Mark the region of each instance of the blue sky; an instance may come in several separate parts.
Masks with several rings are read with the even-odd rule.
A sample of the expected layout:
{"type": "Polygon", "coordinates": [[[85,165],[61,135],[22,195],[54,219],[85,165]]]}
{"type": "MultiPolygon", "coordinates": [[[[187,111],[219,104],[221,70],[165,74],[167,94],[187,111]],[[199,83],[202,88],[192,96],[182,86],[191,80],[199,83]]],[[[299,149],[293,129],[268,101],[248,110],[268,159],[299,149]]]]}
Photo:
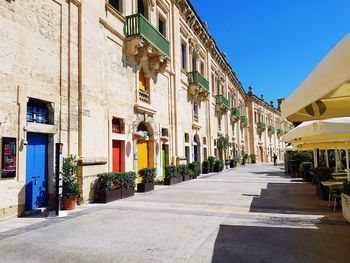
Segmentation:
{"type": "Polygon", "coordinates": [[[263,93],[267,101],[274,100],[281,96],[288,97],[303,81],[335,45],[350,32],[350,0],[221,0],[191,0],[202,20],[207,21],[209,30],[221,50],[227,53],[227,57],[232,67],[236,72],[245,89],[252,85],[255,94],[259,96],[263,93]]]}

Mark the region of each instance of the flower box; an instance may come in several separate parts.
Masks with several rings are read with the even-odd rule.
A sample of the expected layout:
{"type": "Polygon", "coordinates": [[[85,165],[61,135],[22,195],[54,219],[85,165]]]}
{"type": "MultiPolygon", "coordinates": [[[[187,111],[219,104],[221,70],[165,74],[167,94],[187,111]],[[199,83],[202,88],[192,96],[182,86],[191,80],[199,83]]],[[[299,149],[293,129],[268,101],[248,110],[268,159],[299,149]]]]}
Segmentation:
{"type": "Polygon", "coordinates": [[[176,177],[172,177],[174,178],[165,178],[164,181],[164,185],[173,185],[178,183],[178,178],[176,177]]]}
{"type": "Polygon", "coordinates": [[[190,179],[189,175],[183,175],[182,177],[182,181],[186,181],[190,180],[190,179]]]}
{"type": "Polygon", "coordinates": [[[131,188],[127,189],[121,189],[121,197],[122,199],[127,198],[133,196],[134,196],[134,188],[131,188]]]}
{"type": "Polygon", "coordinates": [[[100,203],[106,203],[118,200],[122,198],[122,192],[121,188],[119,188],[111,191],[101,192],[97,192],[95,196],[95,202],[100,203]]]}
{"type": "Polygon", "coordinates": [[[137,185],[137,192],[148,192],[154,190],[154,184],[152,183],[140,183],[138,184],[137,185]]]}

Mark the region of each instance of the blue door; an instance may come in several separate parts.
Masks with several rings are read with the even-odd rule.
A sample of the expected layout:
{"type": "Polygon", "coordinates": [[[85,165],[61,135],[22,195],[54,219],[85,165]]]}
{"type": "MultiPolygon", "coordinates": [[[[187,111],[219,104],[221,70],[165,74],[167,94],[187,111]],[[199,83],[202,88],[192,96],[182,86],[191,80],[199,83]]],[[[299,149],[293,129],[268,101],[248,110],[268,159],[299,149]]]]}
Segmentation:
{"type": "Polygon", "coordinates": [[[27,139],[28,143],[26,147],[26,196],[25,207],[27,211],[46,206],[48,198],[47,183],[47,159],[48,137],[46,134],[32,133],[27,133],[27,139]]]}
{"type": "Polygon", "coordinates": [[[196,145],[195,144],[193,148],[194,150],[194,161],[197,162],[198,160],[198,146],[196,145]]]}

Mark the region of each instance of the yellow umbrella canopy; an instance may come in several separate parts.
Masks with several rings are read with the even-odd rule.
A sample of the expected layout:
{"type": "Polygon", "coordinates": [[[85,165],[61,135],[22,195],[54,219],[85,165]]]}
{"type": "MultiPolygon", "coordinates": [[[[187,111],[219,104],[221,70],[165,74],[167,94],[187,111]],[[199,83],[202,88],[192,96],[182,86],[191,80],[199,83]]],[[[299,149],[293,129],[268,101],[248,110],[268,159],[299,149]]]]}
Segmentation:
{"type": "Polygon", "coordinates": [[[311,120],[316,120],[339,117],[345,117],[350,116],[350,34],[348,34],[323,60],[301,85],[287,100],[282,103],[281,108],[282,118],[285,118],[292,122],[301,122],[311,120]]]}
{"type": "Polygon", "coordinates": [[[342,149],[340,150],[346,149],[350,149],[350,138],[348,141],[342,140],[344,141],[319,141],[304,143],[297,143],[293,144],[293,149],[296,151],[300,151],[317,149],[324,150],[331,150],[342,149]]]}
{"type": "Polygon", "coordinates": [[[323,120],[313,121],[308,121],[301,124],[292,130],[282,137],[285,142],[291,143],[296,145],[302,143],[310,143],[322,141],[326,142],[333,141],[345,141],[350,140],[350,117],[345,117],[343,118],[336,118],[323,120]]]}

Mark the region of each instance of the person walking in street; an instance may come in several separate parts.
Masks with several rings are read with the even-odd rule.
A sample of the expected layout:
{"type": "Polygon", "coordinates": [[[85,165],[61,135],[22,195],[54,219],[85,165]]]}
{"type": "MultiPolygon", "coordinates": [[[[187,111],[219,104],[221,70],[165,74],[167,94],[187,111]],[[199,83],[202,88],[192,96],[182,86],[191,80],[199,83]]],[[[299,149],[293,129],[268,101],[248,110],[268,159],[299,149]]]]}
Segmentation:
{"type": "Polygon", "coordinates": [[[273,156],[274,166],[277,166],[277,156],[274,152],[273,156]]]}

